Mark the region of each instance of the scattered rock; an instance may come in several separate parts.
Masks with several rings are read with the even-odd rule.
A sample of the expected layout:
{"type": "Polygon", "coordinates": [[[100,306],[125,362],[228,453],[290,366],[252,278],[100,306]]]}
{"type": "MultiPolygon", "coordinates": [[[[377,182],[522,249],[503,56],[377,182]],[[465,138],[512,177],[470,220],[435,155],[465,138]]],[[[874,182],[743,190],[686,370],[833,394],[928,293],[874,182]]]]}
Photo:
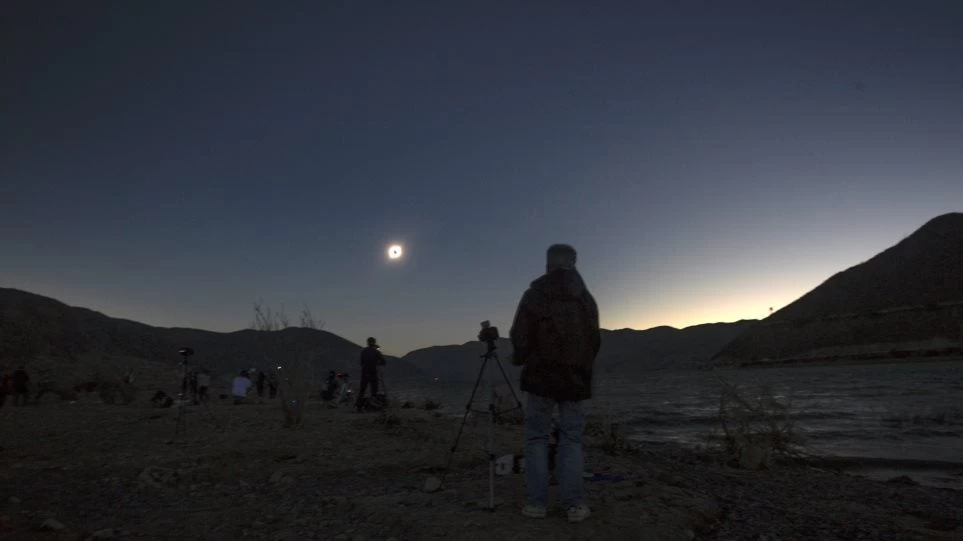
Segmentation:
{"type": "Polygon", "coordinates": [[[434,476],[430,476],[424,481],[423,491],[428,493],[435,492],[440,489],[442,484],[440,479],[434,476]]]}
{"type": "Polygon", "coordinates": [[[280,471],[276,471],[269,477],[269,483],[274,484],[278,484],[283,480],[285,476],[284,472],[280,471]]]}
{"type": "Polygon", "coordinates": [[[144,469],[138,477],[138,482],[143,485],[159,488],[174,486],[179,482],[179,475],[177,471],[172,469],[151,466],[144,469]]]}
{"type": "Polygon", "coordinates": [[[292,541],[296,538],[296,534],[290,530],[281,530],[274,533],[271,538],[272,541],[292,541]]]}
{"type": "Polygon", "coordinates": [[[886,482],[891,484],[895,484],[909,486],[919,486],[919,483],[906,475],[901,475],[903,476],[894,477],[887,480],[886,482]]]}
{"type": "Polygon", "coordinates": [[[348,539],[348,535],[344,534],[339,534],[334,537],[334,541],[347,541],[348,539]]]}
{"type": "Polygon", "coordinates": [[[364,541],[366,540],[366,536],[364,535],[358,535],[353,538],[353,541],[364,541]]]}
{"type": "Polygon", "coordinates": [[[44,530],[60,531],[65,529],[65,526],[60,522],[52,518],[48,518],[41,523],[40,528],[44,530]]]}
{"type": "Polygon", "coordinates": [[[110,528],[99,530],[93,533],[89,539],[94,540],[111,539],[115,537],[114,529],[110,528]]]}
{"type": "Polygon", "coordinates": [[[665,472],[660,472],[656,477],[657,481],[673,486],[678,486],[684,483],[680,476],[672,474],[665,472]]]}
{"type": "Polygon", "coordinates": [[[430,500],[431,496],[423,493],[417,493],[417,492],[403,495],[397,499],[397,503],[402,506],[408,507],[413,506],[423,506],[430,500]]]}
{"type": "Polygon", "coordinates": [[[9,500],[10,503],[16,505],[17,505],[23,502],[22,501],[20,498],[14,497],[10,497],[9,500]]]}
{"type": "Polygon", "coordinates": [[[943,532],[950,532],[956,530],[961,524],[960,520],[951,516],[936,516],[938,517],[933,517],[927,526],[930,529],[943,532]]]}

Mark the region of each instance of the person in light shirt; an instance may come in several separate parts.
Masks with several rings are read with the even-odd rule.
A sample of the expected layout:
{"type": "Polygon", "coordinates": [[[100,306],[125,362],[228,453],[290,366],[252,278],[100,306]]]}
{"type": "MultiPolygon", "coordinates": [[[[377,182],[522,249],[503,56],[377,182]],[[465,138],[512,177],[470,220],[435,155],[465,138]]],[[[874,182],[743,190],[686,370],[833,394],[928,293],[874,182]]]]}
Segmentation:
{"type": "Polygon", "coordinates": [[[197,376],[198,395],[197,398],[199,402],[207,402],[208,398],[208,389],[210,385],[210,375],[208,370],[204,368],[197,376]]]}
{"type": "Polygon", "coordinates": [[[246,371],[241,371],[239,375],[235,377],[232,383],[232,393],[234,401],[234,404],[244,404],[247,400],[247,395],[252,385],[246,371]]]}

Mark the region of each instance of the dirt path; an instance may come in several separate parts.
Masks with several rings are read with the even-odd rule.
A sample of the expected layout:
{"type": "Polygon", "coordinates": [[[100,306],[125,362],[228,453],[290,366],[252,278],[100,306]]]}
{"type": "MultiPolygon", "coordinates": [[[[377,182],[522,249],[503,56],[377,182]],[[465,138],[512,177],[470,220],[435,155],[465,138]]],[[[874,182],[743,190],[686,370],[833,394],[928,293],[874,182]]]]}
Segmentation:
{"type": "MultiPolygon", "coordinates": [[[[720,467],[708,456],[660,446],[613,458],[591,444],[586,453],[586,469],[623,478],[585,483],[593,517],[581,524],[569,525],[557,509],[545,520],[524,519],[518,512],[524,500],[523,475],[497,476],[497,495],[503,504],[492,514],[474,503],[487,497],[487,465],[483,447],[486,425],[468,428],[444,487],[431,495],[422,490],[426,478],[445,461],[457,425],[426,411],[400,410],[388,425],[381,414],[358,414],[311,403],[300,430],[283,429],[278,404],[235,406],[217,402],[211,410],[224,429],[216,430],[204,409],[192,408],[187,415],[187,437],[174,439],[176,410],[157,410],[144,406],[112,406],[83,402],[0,409],[0,540],[74,540],[91,538],[236,540],[406,540],[645,539],[669,541],[695,539],[963,539],[963,492],[882,482],[802,468],[783,468],[773,472],[740,472],[720,467]]],[[[499,450],[505,453],[521,452],[520,427],[498,427],[499,450]]]]}

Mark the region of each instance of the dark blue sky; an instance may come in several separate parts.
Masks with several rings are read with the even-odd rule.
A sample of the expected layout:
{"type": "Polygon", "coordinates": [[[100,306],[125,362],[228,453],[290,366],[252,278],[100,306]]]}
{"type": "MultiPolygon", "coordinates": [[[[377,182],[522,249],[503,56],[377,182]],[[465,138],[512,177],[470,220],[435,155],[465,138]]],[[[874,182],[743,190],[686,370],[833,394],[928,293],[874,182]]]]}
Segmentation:
{"type": "Polygon", "coordinates": [[[119,2],[5,2],[0,24],[0,283],[151,324],[233,330],[249,326],[256,298],[294,314],[306,302],[336,332],[356,342],[375,334],[390,352],[472,339],[484,318],[507,330],[522,289],[542,271],[544,249],[553,242],[572,242],[580,251],[580,268],[600,304],[603,326],[642,328],[757,317],[788,303],[833,274],[891,245],[933,216],[963,208],[963,14],[955,2],[575,2],[351,2],[292,3],[119,2]],[[408,250],[402,264],[387,264],[383,250],[396,240],[408,250]]]}

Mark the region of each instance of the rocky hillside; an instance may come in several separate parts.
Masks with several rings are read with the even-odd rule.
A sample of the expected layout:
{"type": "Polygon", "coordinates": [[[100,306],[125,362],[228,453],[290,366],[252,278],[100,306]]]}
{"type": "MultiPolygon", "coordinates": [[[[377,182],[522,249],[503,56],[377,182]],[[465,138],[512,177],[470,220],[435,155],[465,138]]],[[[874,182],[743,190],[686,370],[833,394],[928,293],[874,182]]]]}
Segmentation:
{"type": "MultiPolygon", "coordinates": [[[[48,369],[68,379],[84,378],[95,372],[120,373],[130,368],[139,374],[159,378],[169,377],[181,357],[176,353],[180,347],[191,347],[197,352],[190,362],[209,369],[216,375],[232,374],[244,368],[268,368],[299,360],[307,362],[320,374],[335,368],[354,369],[361,347],[330,332],[303,328],[290,328],[271,332],[248,330],[226,333],[184,328],[161,328],[116,318],[83,308],[71,307],[56,300],[18,290],[0,288],[0,366],[24,363],[36,369],[48,369]]],[[[389,377],[402,378],[416,376],[419,372],[404,360],[390,359],[386,369],[389,377]]]]}
{"type": "MultiPolygon", "coordinates": [[[[723,346],[757,322],[753,321],[741,321],[732,323],[721,323],[698,325],[681,329],[665,326],[640,331],[628,329],[602,331],[602,346],[596,364],[596,374],[603,376],[638,377],[651,370],[682,368],[692,368],[706,362],[723,346]]],[[[480,356],[485,352],[485,346],[478,342],[469,342],[461,345],[437,346],[414,351],[403,358],[430,377],[437,377],[443,381],[475,381],[480,365],[480,356]]],[[[512,348],[509,340],[501,339],[498,343],[498,352],[510,377],[517,382],[520,369],[509,365],[512,348]]]]}
{"type": "Polygon", "coordinates": [[[960,355],[963,325],[963,213],[952,213],[934,218],[908,237],[868,261],[837,274],[796,301],[745,332],[724,348],[717,356],[717,360],[744,363],[775,361],[792,362],[809,360],[960,355]]]}

